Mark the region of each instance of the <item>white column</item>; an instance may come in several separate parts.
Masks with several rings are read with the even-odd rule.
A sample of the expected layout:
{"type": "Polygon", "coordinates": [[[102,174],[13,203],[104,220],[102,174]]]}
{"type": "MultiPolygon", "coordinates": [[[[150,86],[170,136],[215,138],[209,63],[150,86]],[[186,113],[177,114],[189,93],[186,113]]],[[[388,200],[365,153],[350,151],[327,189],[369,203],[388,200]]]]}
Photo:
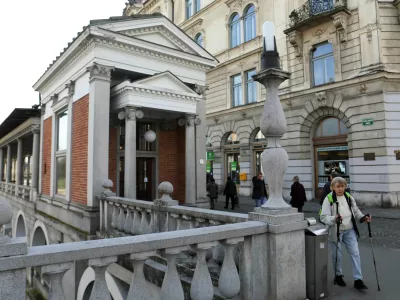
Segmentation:
{"type": "Polygon", "coordinates": [[[22,185],[23,173],[22,175],[23,159],[23,142],[21,138],[19,138],[18,141],[17,161],[16,166],[16,185],[22,185]]]}
{"type": "Polygon", "coordinates": [[[7,167],[6,182],[9,183],[11,182],[11,177],[12,163],[12,159],[11,146],[9,143],[7,146],[7,167]]]}
{"type": "Polygon", "coordinates": [[[195,139],[195,126],[194,122],[195,116],[189,115],[187,119],[187,122],[185,138],[185,204],[196,205],[196,172],[195,139]]]}
{"type": "Polygon", "coordinates": [[[95,63],[87,69],[90,73],[89,113],[88,144],[88,165],[87,206],[98,206],[98,201],[96,198],[103,190],[102,186],[104,181],[108,179],[109,126],[110,104],[110,84],[112,67],[102,65],[95,63]]]}
{"type": "Polygon", "coordinates": [[[136,194],[136,140],[136,109],[131,107],[126,107],[125,110],[125,166],[124,189],[124,197],[131,199],[136,199],[137,195],[136,194]]]}
{"type": "Polygon", "coordinates": [[[39,150],[40,136],[40,131],[39,126],[38,126],[33,129],[33,135],[32,156],[32,173],[31,186],[34,190],[38,188],[39,168],[39,156],[40,148],[39,150]]]}
{"type": "Polygon", "coordinates": [[[4,153],[3,148],[0,148],[0,181],[2,181],[2,177],[3,178],[2,176],[4,171],[4,153]]]}

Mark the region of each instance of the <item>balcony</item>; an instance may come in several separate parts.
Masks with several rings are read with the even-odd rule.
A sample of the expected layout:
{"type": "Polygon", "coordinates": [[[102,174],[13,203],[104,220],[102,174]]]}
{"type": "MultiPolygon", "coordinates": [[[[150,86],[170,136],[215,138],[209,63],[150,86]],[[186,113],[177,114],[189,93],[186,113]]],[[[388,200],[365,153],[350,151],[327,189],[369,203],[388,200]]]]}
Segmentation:
{"type": "Polygon", "coordinates": [[[291,12],[289,16],[290,21],[289,28],[285,31],[285,35],[293,31],[317,24],[326,19],[330,19],[333,15],[343,11],[349,13],[347,9],[347,0],[308,0],[307,2],[297,9],[291,12]]]}

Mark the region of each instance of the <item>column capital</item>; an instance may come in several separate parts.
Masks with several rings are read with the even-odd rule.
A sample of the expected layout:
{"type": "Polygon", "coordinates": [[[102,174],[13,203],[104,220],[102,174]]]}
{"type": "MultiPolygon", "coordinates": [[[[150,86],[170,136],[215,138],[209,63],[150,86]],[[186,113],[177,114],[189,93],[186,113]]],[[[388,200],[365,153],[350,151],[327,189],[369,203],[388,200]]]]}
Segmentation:
{"type": "Polygon", "coordinates": [[[31,128],[33,133],[35,134],[39,134],[40,132],[40,125],[33,125],[31,128]]]}
{"type": "Polygon", "coordinates": [[[42,117],[45,113],[46,109],[46,104],[42,103],[41,106],[41,115],[42,117]]]}
{"type": "Polygon", "coordinates": [[[72,97],[75,93],[75,81],[72,81],[72,80],[68,83],[67,83],[65,87],[68,89],[68,93],[69,97],[72,97]]]}
{"type": "Polygon", "coordinates": [[[124,111],[119,112],[122,113],[119,117],[120,119],[133,120],[139,119],[143,118],[144,114],[142,110],[139,109],[141,108],[130,106],[128,106],[124,108],[124,111]]]}
{"type": "Polygon", "coordinates": [[[186,116],[187,122],[187,126],[193,126],[196,122],[196,120],[197,116],[195,115],[189,114],[187,115],[186,116]]]}
{"type": "Polygon", "coordinates": [[[102,65],[97,63],[93,63],[93,65],[89,67],[87,67],[87,70],[90,74],[90,81],[97,79],[110,81],[109,80],[111,79],[111,71],[115,70],[114,69],[114,67],[102,65]]]}
{"type": "Polygon", "coordinates": [[[207,86],[202,86],[195,84],[194,89],[195,92],[200,95],[205,96],[207,90],[209,90],[209,86],[205,85],[207,86]]]}

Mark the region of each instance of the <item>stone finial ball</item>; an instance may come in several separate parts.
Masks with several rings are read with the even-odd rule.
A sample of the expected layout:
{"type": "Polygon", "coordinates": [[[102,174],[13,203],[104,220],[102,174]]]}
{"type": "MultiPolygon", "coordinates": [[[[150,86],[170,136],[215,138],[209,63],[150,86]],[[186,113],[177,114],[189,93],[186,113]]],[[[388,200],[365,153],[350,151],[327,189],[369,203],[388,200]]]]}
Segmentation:
{"type": "Polygon", "coordinates": [[[169,182],[166,181],[159,184],[158,190],[160,194],[172,194],[174,190],[173,185],[169,182]]]}
{"type": "Polygon", "coordinates": [[[108,179],[104,181],[103,184],[103,188],[107,189],[111,189],[113,187],[113,183],[112,180],[108,179]]]}
{"type": "Polygon", "coordinates": [[[12,207],[10,205],[6,200],[2,199],[0,199],[0,227],[3,225],[9,224],[12,221],[13,215],[12,207]]]}

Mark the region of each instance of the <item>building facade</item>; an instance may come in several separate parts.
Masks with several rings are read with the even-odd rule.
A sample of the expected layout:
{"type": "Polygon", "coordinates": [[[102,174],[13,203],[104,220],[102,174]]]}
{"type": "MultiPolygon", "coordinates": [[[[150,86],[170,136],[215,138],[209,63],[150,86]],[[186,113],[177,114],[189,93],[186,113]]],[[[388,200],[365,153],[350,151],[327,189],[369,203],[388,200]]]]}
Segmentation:
{"type": "Polygon", "coordinates": [[[285,180],[284,195],[288,199],[293,176],[298,175],[305,188],[309,199],[318,198],[322,187],[330,174],[340,175],[348,180],[353,194],[361,204],[391,207],[400,206],[400,159],[399,155],[400,141],[400,58],[399,19],[400,1],[334,0],[244,0],[185,0],[173,1],[149,0],[145,1],[129,1],[124,11],[125,15],[144,14],[160,11],[218,59],[219,65],[207,73],[207,172],[213,175],[219,184],[223,184],[226,176],[232,176],[240,186],[240,194],[251,195],[251,178],[262,169],[259,159],[267,142],[258,129],[266,90],[252,80],[252,76],[260,70],[260,56],[262,49],[262,24],[266,21],[275,22],[277,43],[283,69],[291,72],[291,78],[281,85],[280,93],[289,128],[281,141],[288,153],[290,161],[285,180]]]}

